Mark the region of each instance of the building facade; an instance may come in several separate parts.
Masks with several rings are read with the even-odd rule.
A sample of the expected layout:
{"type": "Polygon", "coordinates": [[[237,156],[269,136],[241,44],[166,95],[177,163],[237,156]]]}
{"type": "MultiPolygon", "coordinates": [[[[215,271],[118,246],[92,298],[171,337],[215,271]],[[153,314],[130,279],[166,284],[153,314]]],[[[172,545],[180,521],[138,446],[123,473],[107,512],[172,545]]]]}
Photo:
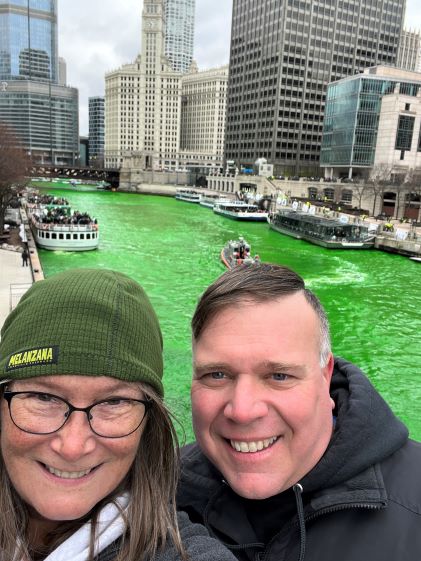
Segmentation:
{"type": "Polygon", "coordinates": [[[191,168],[197,166],[208,168],[209,173],[218,170],[223,166],[225,121],[226,115],[226,101],[228,77],[228,66],[222,67],[200,72],[195,71],[183,76],[182,81],[182,89],[180,135],[180,156],[179,160],[181,168],[191,168]]]}
{"type": "Polygon", "coordinates": [[[193,60],[194,33],[195,11],[195,0],[166,0],[164,5],[165,9],[165,54],[168,59],[173,70],[184,73],[188,71],[193,60]]]}
{"type": "Polygon", "coordinates": [[[97,96],[95,97],[90,97],[88,101],[89,105],[89,165],[96,167],[103,167],[104,163],[104,132],[105,100],[103,96],[97,96]]]}
{"type": "Polygon", "coordinates": [[[7,81],[20,79],[58,83],[57,15],[57,0],[13,0],[6,3],[0,1],[0,81],[7,81]]]}
{"type": "Polygon", "coordinates": [[[289,175],[314,173],[319,167],[326,89],[329,82],[361,72],[364,68],[379,64],[395,64],[404,15],[404,0],[381,0],[371,3],[360,0],[332,0],[321,2],[308,0],[279,2],[274,0],[262,0],[257,3],[252,0],[234,0],[232,20],[225,155],[228,160],[234,160],[238,168],[242,166],[249,167],[259,157],[263,157],[275,165],[275,172],[289,175]]]}
{"type": "Polygon", "coordinates": [[[379,67],[368,69],[362,74],[340,80],[329,85],[327,95],[321,157],[321,164],[327,177],[368,178],[375,171],[384,170],[385,174],[384,180],[389,180],[392,175],[404,176],[411,171],[421,171],[421,74],[390,67],[379,67]]]}
{"type": "Polygon", "coordinates": [[[178,169],[178,154],[180,127],[181,93],[181,74],[172,69],[164,52],[164,0],[144,0],[142,19],[142,50],[136,61],[106,75],[105,80],[105,163],[107,167],[121,167],[124,158],[133,153],[138,162],[140,157],[143,169],[178,169]]]}
{"type": "Polygon", "coordinates": [[[78,90],[74,88],[64,87],[54,84],[24,80],[4,82],[0,92],[0,120],[10,124],[35,163],[44,164],[73,165],[78,162],[79,152],[78,103],[78,90]]]}
{"type": "Polygon", "coordinates": [[[421,72],[421,36],[420,32],[411,31],[407,30],[403,30],[401,36],[398,54],[397,67],[408,70],[417,72],[421,72]]]}
{"type": "Polygon", "coordinates": [[[0,119],[8,123],[18,136],[35,163],[73,165],[79,161],[78,103],[78,90],[59,84],[57,40],[57,0],[14,0],[8,3],[0,2],[0,119]]]}

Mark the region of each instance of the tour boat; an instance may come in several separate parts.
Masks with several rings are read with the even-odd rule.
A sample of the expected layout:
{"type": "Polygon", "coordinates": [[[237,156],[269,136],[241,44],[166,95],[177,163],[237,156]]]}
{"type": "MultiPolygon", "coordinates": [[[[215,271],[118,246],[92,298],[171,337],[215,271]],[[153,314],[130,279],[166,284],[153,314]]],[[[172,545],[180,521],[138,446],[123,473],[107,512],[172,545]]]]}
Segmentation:
{"type": "Polygon", "coordinates": [[[258,206],[240,201],[232,201],[230,202],[226,202],[218,203],[213,207],[213,211],[218,214],[237,220],[246,221],[262,221],[266,222],[268,218],[268,212],[259,209],[258,206]]]}
{"type": "Polygon", "coordinates": [[[97,221],[92,219],[87,213],[73,212],[67,200],[47,195],[40,196],[36,195],[30,195],[25,202],[30,227],[37,245],[41,248],[49,250],[74,251],[85,251],[97,249],[99,244],[99,231],[97,221]]]}
{"type": "Polygon", "coordinates": [[[214,204],[227,203],[232,202],[232,200],[226,197],[221,197],[220,195],[216,194],[202,194],[200,200],[200,205],[209,208],[214,209],[212,208],[216,205],[214,204]]]}
{"type": "Polygon", "coordinates": [[[41,248],[49,250],[74,251],[85,251],[97,249],[99,244],[99,235],[98,224],[91,220],[87,223],[66,224],[50,223],[45,223],[40,221],[35,214],[31,214],[29,221],[30,225],[36,244],[41,248]]]}
{"type": "Polygon", "coordinates": [[[237,240],[231,240],[227,242],[221,251],[220,258],[224,265],[229,269],[231,269],[236,266],[244,264],[253,264],[261,261],[258,255],[252,257],[250,244],[242,237],[237,240]]]}
{"type": "Polygon", "coordinates": [[[175,197],[177,200],[194,203],[199,203],[200,201],[200,197],[201,197],[200,193],[195,191],[191,189],[179,188],[181,189],[176,189],[176,192],[175,197]]]}
{"type": "Polygon", "coordinates": [[[360,224],[348,223],[346,219],[342,220],[319,217],[309,213],[284,209],[267,218],[271,228],[281,233],[298,239],[302,239],[311,243],[327,248],[338,249],[369,249],[374,247],[375,237],[369,230],[367,226],[360,224]]]}

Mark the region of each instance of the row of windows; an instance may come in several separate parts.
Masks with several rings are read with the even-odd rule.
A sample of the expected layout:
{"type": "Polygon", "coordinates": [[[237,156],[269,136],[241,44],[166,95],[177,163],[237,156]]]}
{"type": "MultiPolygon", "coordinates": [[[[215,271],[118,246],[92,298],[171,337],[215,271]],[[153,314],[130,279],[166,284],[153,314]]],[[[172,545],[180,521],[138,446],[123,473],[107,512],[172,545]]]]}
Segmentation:
{"type": "Polygon", "coordinates": [[[88,240],[95,239],[99,236],[97,232],[87,233],[62,233],[50,232],[42,230],[38,230],[38,237],[43,239],[64,240],[88,240]]]}

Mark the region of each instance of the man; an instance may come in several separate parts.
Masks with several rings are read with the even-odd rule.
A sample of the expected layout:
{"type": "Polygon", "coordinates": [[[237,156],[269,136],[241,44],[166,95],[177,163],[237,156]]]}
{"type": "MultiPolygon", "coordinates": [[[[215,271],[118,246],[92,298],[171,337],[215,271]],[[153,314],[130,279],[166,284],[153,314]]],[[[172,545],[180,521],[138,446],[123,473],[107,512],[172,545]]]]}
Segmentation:
{"type": "Polygon", "coordinates": [[[193,422],[197,443],[186,447],[183,453],[183,467],[179,493],[179,508],[187,510],[193,520],[202,522],[242,561],[414,561],[421,558],[421,445],[408,439],[407,430],[358,368],[341,359],[334,359],[331,352],[328,322],[320,303],[296,273],[284,267],[260,263],[236,268],[223,274],[202,295],[193,318],[193,367],[192,400],[193,422]]]}

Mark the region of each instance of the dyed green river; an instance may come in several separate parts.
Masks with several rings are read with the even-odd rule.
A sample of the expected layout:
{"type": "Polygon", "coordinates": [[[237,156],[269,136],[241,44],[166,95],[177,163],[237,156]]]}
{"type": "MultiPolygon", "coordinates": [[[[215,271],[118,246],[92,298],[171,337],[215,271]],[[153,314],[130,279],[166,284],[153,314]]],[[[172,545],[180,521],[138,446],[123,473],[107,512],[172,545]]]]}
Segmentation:
{"type": "Polygon", "coordinates": [[[240,223],[215,215],[210,209],[164,197],[106,192],[53,191],[68,198],[73,208],[88,212],[99,220],[100,228],[100,250],[93,252],[74,253],[39,251],[46,276],[73,267],[111,268],[125,273],[141,283],[150,297],[159,317],[164,335],[165,355],[165,384],[167,400],[184,428],[187,442],[193,438],[190,420],[189,391],[191,371],[190,334],[189,323],[199,295],[224,269],[219,259],[220,250],[226,241],[244,235],[252,247],[252,253],[258,253],[262,260],[287,265],[302,275],[311,289],[318,295],[327,310],[332,328],[333,349],[336,354],[354,362],[364,370],[398,416],[408,424],[412,437],[421,440],[421,265],[404,257],[373,251],[351,251],[329,250],[287,237],[270,230],[267,224],[240,223]]]}

